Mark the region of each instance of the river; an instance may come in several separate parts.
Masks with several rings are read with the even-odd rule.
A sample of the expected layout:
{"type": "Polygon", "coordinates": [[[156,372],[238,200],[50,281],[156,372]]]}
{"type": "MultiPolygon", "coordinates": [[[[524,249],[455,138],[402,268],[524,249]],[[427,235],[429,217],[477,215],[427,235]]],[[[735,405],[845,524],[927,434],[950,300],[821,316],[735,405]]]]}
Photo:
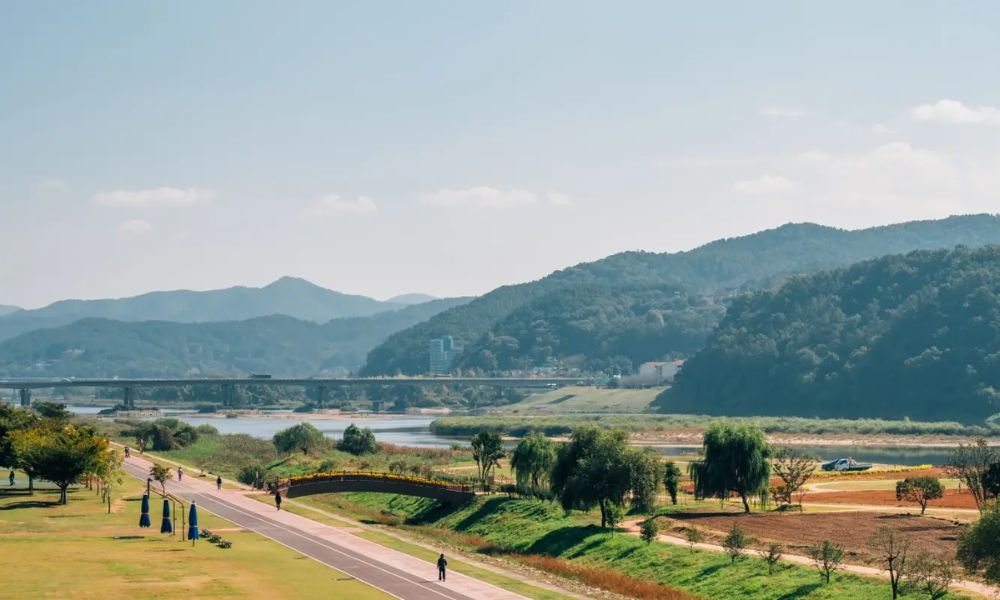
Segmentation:
{"type": "MultiPolygon", "coordinates": [[[[308,414],[297,418],[259,416],[253,417],[220,418],[178,414],[179,418],[194,426],[205,424],[213,426],[221,433],[244,433],[262,439],[270,439],[277,432],[300,422],[310,422],[328,437],[339,438],[350,424],[371,428],[379,441],[398,445],[431,448],[448,448],[455,444],[467,445],[468,439],[434,435],[430,430],[430,423],[437,417],[427,416],[391,416],[367,417],[358,415],[333,418],[309,418],[308,414]]],[[[923,464],[941,465],[946,463],[951,449],[947,447],[918,447],[816,445],[812,446],[796,446],[797,449],[825,461],[848,456],[862,462],[867,462],[913,466],[923,464]]],[[[695,446],[652,446],[666,455],[673,456],[689,456],[697,454],[701,447],[695,446]]],[[[73,413],[93,415],[100,411],[101,407],[77,406],[67,406],[73,413]]]]}

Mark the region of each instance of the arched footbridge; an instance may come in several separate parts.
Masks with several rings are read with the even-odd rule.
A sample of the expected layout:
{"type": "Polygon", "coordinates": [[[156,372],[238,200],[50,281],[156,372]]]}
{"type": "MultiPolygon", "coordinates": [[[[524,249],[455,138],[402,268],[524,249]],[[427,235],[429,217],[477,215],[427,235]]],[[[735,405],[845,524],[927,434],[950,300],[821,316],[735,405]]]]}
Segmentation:
{"type": "Polygon", "coordinates": [[[360,491],[388,493],[431,498],[452,506],[459,506],[475,497],[475,489],[471,486],[438,480],[379,472],[355,471],[343,471],[297,476],[278,481],[277,490],[287,498],[316,494],[352,492],[360,491]]]}

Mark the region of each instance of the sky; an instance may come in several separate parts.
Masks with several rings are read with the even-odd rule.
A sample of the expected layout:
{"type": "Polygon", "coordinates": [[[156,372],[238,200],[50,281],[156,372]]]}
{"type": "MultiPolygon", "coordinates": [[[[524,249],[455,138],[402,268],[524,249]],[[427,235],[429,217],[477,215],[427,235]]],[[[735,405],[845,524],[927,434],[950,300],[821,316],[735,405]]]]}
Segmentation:
{"type": "Polygon", "coordinates": [[[702,2],[632,1],[378,2],[130,1],[76,3],[0,1],[0,303],[34,308],[62,298],[121,297],[159,289],[203,289],[265,284],[284,275],[300,276],[331,289],[381,298],[412,291],[442,296],[480,294],[500,285],[537,279],[556,269],[626,250],[679,251],[718,239],[801,221],[853,228],[968,213],[1000,212],[1000,35],[1000,4],[993,2],[702,2]]]}

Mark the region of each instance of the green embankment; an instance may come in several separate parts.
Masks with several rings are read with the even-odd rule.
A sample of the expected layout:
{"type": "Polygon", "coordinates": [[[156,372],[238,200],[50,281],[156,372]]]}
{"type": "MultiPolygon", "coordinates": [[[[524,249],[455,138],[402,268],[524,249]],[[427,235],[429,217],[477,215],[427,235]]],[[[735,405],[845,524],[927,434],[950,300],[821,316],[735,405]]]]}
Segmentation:
{"type": "Polygon", "coordinates": [[[664,388],[660,387],[644,389],[612,389],[583,386],[571,386],[528,396],[523,401],[502,407],[502,411],[506,413],[570,414],[574,413],[642,413],[649,412],[651,403],[664,388]]]}
{"type": "Polygon", "coordinates": [[[836,574],[829,585],[822,584],[815,569],[784,563],[770,577],[762,558],[739,558],[733,566],[726,554],[697,550],[656,542],[648,545],[637,537],[620,532],[612,533],[595,526],[593,514],[565,513],[556,503],[500,497],[481,498],[454,512],[445,512],[432,501],[373,493],[353,493],[305,498],[312,505],[390,524],[403,525],[406,529],[434,539],[486,553],[524,558],[538,556],[558,558],[583,566],[615,570],[637,579],[659,583],[707,598],[781,599],[785,598],[882,600],[888,596],[888,583],[843,573],[836,574]]]}
{"type": "Polygon", "coordinates": [[[381,592],[254,533],[244,531],[204,510],[199,513],[199,524],[232,542],[231,549],[221,549],[202,540],[195,545],[179,541],[180,537],[159,534],[160,504],[151,507],[154,528],[137,528],[142,483],[129,478],[122,492],[115,494],[111,514],[93,491],[72,490],[68,506],[54,506],[55,492],[38,492],[33,496],[20,495],[0,496],[0,552],[6,564],[2,588],[3,598],[72,598],[87,599],[128,598],[245,598],[267,600],[278,598],[324,599],[334,597],[368,600],[390,598],[381,592]]]}

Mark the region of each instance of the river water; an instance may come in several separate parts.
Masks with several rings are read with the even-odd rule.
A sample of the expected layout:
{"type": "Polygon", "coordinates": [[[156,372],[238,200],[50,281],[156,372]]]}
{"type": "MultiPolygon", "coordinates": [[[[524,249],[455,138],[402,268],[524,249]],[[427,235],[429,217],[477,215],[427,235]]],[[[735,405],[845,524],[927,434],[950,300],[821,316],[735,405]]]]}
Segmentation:
{"type": "MultiPolygon", "coordinates": [[[[307,414],[297,418],[260,416],[256,417],[217,418],[192,415],[177,415],[184,421],[194,426],[205,424],[213,426],[221,433],[244,433],[262,439],[271,439],[276,432],[301,422],[310,422],[327,436],[333,438],[341,437],[346,427],[353,423],[374,430],[377,441],[406,446],[432,448],[448,448],[455,444],[468,445],[468,439],[433,435],[430,430],[430,423],[437,417],[425,416],[366,417],[357,415],[333,418],[309,418],[307,414]]],[[[797,449],[825,461],[843,457],[852,457],[857,461],[910,466],[924,464],[942,465],[946,463],[951,449],[946,447],[919,447],[817,445],[813,446],[796,446],[797,449]]],[[[652,446],[666,455],[673,456],[688,456],[697,454],[701,447],[695,446],[652,446]]],[[[83,406],[68,406],[69,411],[79,414],[96,415],[102,408],[83,406]]],[[[165,411],[168,415],[175,411],[165,411]]]]}

